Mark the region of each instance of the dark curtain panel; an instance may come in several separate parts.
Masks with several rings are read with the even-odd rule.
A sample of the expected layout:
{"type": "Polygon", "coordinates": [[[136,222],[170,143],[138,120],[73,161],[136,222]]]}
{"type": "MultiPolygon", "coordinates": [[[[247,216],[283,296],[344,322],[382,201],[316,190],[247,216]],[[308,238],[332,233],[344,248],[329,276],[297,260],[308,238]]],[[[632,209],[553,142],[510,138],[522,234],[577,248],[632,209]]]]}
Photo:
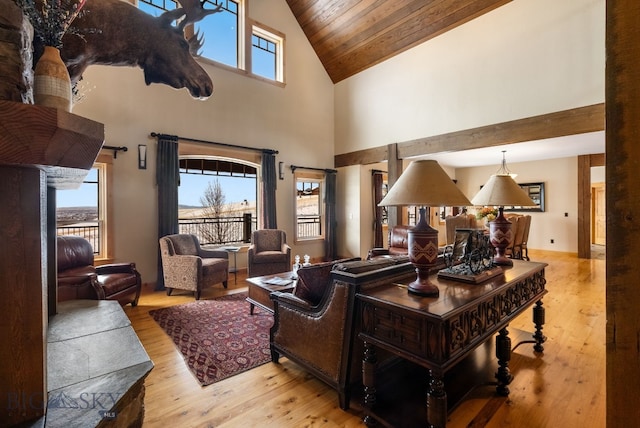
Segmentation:
{"type": "Polygon", "coordinates": [[[277,177],[276,170],[275,153],[267,151],[263,151],[261,164],[262,168],[262,179],[263,183],[262,190],[262,198],[261,205],[262,209],[260,213],[262,227],[266,229],[277,229],[276,204],[276,197],[277,177]]]}
{"type": "Polygon", "coordinates": [[[383,245],[383,226],[382,222],[383,218],[383,208],[377,204],[379,204],[383,197],[382,193],[383,188],[383,172],[379,171],[373,171],[372,178],[373,178],[374,208],[374,248],[381,248],[383,245]]]}
{"type": "Polygon", "coordinates": [[[326,188],[325,203],[325,260],[329,261],[337,259],[337,241],[336,236],[337,232],[336,209],[336,183],[337,173],[334,171],[327,171],[325,177],[325,184],[326,188]]]}
{"type": "MultiPolygon", "coordinates": [[[[160,135],[158,137],[156,171],[156,179],[158,190],[158,238],[171,234],[175,234],[179,232],[178,223],[178,189],[180,177],[179,172],[178,145],[178,138],[174,136],[160,135]]],[[[158,243],[158,274],[156,290],[164,290],[164,285],[162,267],[159,245],[158,243]]]]}

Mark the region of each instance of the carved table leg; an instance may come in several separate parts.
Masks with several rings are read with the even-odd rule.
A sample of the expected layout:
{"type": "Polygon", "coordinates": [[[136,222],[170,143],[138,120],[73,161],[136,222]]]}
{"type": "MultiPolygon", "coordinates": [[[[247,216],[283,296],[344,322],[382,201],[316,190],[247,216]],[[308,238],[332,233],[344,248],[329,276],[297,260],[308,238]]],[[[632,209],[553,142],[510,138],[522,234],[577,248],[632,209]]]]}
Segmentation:
{"type": "Polygon", "coordinates": [[[508,331],[506,327],[501,329],[497,338],[496,339],[496,356],[498,359],[499,368],[495,376],[498,380],[497,391],[498,395],[506,396],[510,393],[508,386],[511,382],[513,377],[512,376],[509,369],[509,363],[511,355],[511,340],[508,335],[508,331]]]}
{"type": "Polygon", "coordinates": [[[447,398],[443,380],[441,375],[436,375],[430,370],[429,372],[430,380],[427,398],[427,426],[431,428],[443,428],[446,426],[447,414],[447,398]]]}
{"type": "Polygon", "coordinates": [[[375,368],[377,361],[375,346],[365,341],[364,344],[364,353],[362,367],[362,371],[364,390],[365,395],[364,396],[365,416],[363,420],[366,426],[371,427],[376,426],[376,422],[371,414],[376,401],[375,374],[375,368]]]}
{"type": "Polygon", "coordinates": [[[535,341],[534,350],[536,352],[543,352],[544,350],[543,344],[547,339],[542,332],[543,326],[545,323],[545,309],[541,300],[539,300],[533,310],[533,321],[535,325],[536,330],[533,336],[535,341]]]}

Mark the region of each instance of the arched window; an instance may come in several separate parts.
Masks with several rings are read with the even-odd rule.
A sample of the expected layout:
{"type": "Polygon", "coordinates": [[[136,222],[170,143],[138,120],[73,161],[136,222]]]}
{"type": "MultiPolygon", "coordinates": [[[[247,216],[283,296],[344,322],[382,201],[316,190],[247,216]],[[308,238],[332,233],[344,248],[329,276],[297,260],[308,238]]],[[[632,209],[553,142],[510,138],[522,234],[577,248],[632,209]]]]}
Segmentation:
{"type": "Polygon", "coordinates": [[[178,213],[179,232],[197,235],[201,244],[221,245],[226,244],[236,244],[250,241],[251,232],[257,228],[258,165],[245,160],[212,155],[181,155],[179,160],[180,170],[180,185],[178,189],[179,212],[178,213]]]}

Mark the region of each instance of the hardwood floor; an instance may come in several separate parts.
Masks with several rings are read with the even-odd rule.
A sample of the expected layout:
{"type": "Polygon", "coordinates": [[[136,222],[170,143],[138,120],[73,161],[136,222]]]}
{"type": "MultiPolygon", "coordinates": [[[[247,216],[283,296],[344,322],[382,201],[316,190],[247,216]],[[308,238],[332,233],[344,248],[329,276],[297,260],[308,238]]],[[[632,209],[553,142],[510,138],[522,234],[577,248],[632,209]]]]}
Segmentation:
{"type": "MultiPolygon", "coordinates": [[[[604,427],[606,403],[605,390],[605,260],[579,260],[575,255],[530,250],[531,260],[549,262],[546,272],[548,294],[543,298],[547,316],[543,332],[547,337],[544,355],[534,355],[531,345],[523,345],[514,351],[509,365],[514,376],[509,397],[497,397],[493,387],[478,387],[449,416],[448,427],[604,427]]],[[[149,310],[193,301],[193,296],[187,294],[167,296],[164,292],[145,291],[137,308],[124,308],[155,366],[146,380],[145,415],[144,427],[255,427],[259,426],[290,427],[350,427],[363,426],[356,402],[348,413],[339,409],[335,392],[285,358],[281,358],[281,364],[270,363],[202,388],[188,369],[175,345],[148,314],[149,310]]],[[[244,276],[238,274],[237,286],[231,278],[228,291],[217,286],[202,293],[204,299],[246,290],[244,276]]],[[[532,330],[531,311],[527,311],[511,323],[510,328],[532,330]]]]}

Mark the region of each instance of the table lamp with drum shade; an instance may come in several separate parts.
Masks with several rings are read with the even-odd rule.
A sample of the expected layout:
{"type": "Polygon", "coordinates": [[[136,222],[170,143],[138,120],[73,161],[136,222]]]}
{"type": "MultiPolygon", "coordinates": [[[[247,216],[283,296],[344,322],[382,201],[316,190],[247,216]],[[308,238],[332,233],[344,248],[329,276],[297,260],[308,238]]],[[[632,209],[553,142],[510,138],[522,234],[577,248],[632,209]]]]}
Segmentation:
{"type": "Polygon", "coordinates": [[[408,205],[420,207],[420,218],[416,225],[408,230],[408,250],[410,262],[416,267],[417,279],[408,285],[409,292],[424,296],[437,296],[439,292],[437,286],[429,281],[429,271],[437,265],[438,249],[438,231],[430,226],[426,219],[426,206],[467,206],[471,204],[465,195],[458,189],[453,181],[435,160],[418,160],[412,162],[393,185],[379,204],[381,206],[404,206],[408,205]]]}
{"type": "Polygon", "coordinates": [[[503,214],[504,206],[535,206],[536,204],[518,184],[513,179],[511,175],[504,173],[498,173],[491,176],[487,182],[475,196],[472,200],[472,204],[476,206],[498,206],[499,211],[498,215],[493,221],[489,222],[490,240],[496,251],[493,262],[496,265],[513,266],[512,260],[505,255],[506,250],[514,238],[512,224],[503,214]]]}

